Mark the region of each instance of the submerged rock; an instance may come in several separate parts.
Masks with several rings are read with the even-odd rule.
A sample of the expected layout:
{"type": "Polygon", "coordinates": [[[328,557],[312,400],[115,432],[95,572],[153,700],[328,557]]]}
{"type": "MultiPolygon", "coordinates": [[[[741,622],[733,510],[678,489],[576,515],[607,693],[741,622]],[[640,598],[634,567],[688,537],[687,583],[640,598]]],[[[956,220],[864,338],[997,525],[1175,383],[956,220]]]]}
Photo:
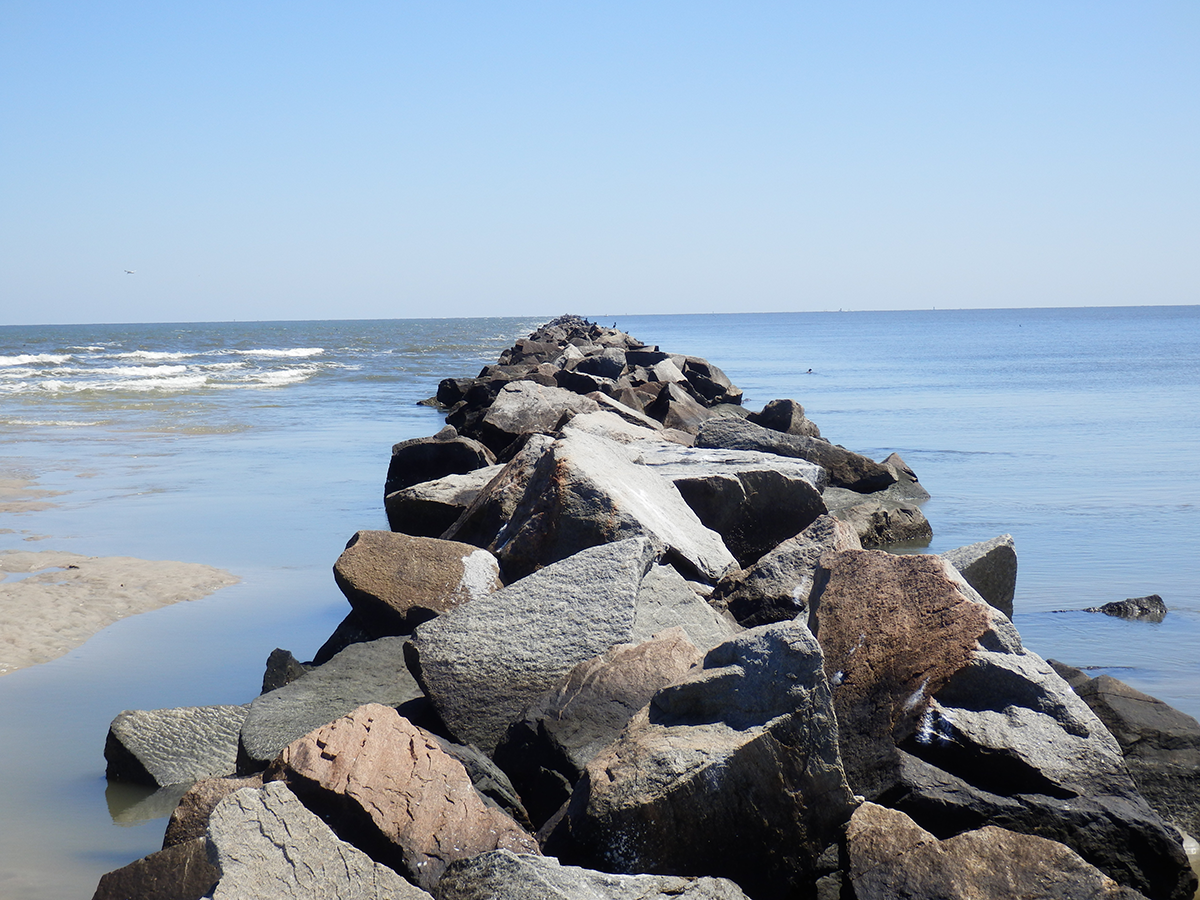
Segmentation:
{"type": "Polygon", "coordinates": [[[1145,597],[1135,598],[1107,603],[1099,607],[1087,608],[1085,612],[1099,612],[1108,615],[1121,618],[1156,623],[1162,622],[1167,613],[1167,609],[1161,597],[1155,593],[1145,597]]]}

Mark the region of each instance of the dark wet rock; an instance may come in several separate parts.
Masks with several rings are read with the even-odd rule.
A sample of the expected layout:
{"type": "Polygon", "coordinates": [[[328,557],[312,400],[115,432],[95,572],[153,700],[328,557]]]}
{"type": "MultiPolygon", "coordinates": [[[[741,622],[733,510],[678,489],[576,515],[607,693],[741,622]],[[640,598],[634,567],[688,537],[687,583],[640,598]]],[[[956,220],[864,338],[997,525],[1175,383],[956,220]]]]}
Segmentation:
{"type": "Polygon", "coordinates": [[[551,434],[561,425],[565,414],[596,411],[599,407],[595,401],[560,388],[543,386],[532,382],[522,381],[509,383],[499,392],[483,417],[480,427],[481,439],[498,453],[521,435],[529,433],[551,434]]]}
{"type": "Polygon", "coordinates": [[[243,777],[230,777],[200,780],[193,784],[179,800],[169,819],[163,841],[163,849],[204,836],[212,811],[222,799],[237,790],[245,788],[260,788],[263,782],[261,774],[243,777]]]}
{"type": "Polygon", "coordinates": [[[553,858],[518,855],[502,849],[450,864],[434,892],[438,900],[562,900],[746,900],[746,896],[737,885],[727,879],[707,878],[689,878],[665,875],[615,875],[561,864],[553,858]]]}
{"type": "Polygon", "coordinates": [[[837,725],[817,643],[803,623],[791,621],[750,630],[707,653],[703,666],[657,693],[651,703],[636,714],[619,739],[590,761],[562,821],[546,847],[564,861],[620,872],[708,875],[731,878],[756,898],[791,897],[811,884],[817,857],[849,817],[854,804],[837,753],[837,725]],[[650,822],[670,823],[670,827],[647,827],[650,822]]]}
{"type": "Polygon", "coordinates": [[[1017,571],[1017,558],[1011,534],[1005,534],[996,538],[951,550],[940,555],[957,569],[985,601],[1011,617],[1013,613],[1013,602],[1017,571]]]}
{"type": "Polygon", "coordinates": [[[153,710],[128,710],[119,714],[111,723],[104,752],[107,763],[106,775],[110,779],[128,781],[157,786],[173,785],[205,778],[232,774],[236,768],[237,736],[247,712],[246,706],[208,706],[153,710]]]}
{"type": "Polygon", "coordinates": [[[748,414],[747,419],[753,423],[772,430],[788,434],[819,438],[820,434],[819,428],[806,417],[804,409],[799,403],[789,399],[778,399],[770,401],[760,412],[748,414]]]}
{"type": "Polygon", "coordinates": [[[781,433],[738,418],[728,417],[716,417],[705,421],[697,436],[696,446],[708,448],[754,450],[790,457],[806,459],[824,468],[828,474],[830,485],[864,493],[882,490],[896,481],[896,476],[886,467],[867,458],[821,439],[781,433]]]}
{"type": "Polygon", "coordinates": [[[429,895],[349,843],[339,840],[327,824],[307,809],[283,783],[273,782],[260,789],[242,789],[223,799],[213,811],[208,834],[208,854],[221,876],[212,896],[214,900],[308,900],[328,897],[343,900],[429,900],[429,895]]]}
{"type": "Polygon", "coordinates": [[[422,887],[432,889],[447,863],[498,848],[524,853],[539,853],[535,839],[508,815],[482,801],[461,763],[443,751],[438,740],[410,723],[390,707],[374,704],[363,706],[288,745],[268,770],[267,780],[281,780],[342,837],[422,887]]]}
{"type": "Polygon", "coordinates": [[[781,542],[796,535],[827,510],[820,493],[825,484],[825,471],[810,462],[749,451],[687,448],[659,442],[643,442],[629,447],[630,458],[670,480],[706,527],[718,533],[741,567],[750,565],[781,542]]]}
{"type": "Polygon", "coordinates": [[[633,638],[640,589],[657,556],[654,545],[642,537],[595,547],[545,568],[478,601],[463,606],[419,627],[413,636],[410,650],[415,670],[439,714],[454,737],[491,753],[511,722],[517,720],[525,706],[555,685],[573,666],[633,638]]]}
{"type": "Polygon", "coordinates": [[[1066,846],[1053,841],[992,826],[969,831],[941,841],[903,813],[867,802],[856,810],[846,831],[851,875],[856,900],[893,900],[898,897],[946,900],[1010,900],[1018,897],[1058,900],[1145,900],[1142,894],[1117,884],[1066,846]]]}
{"type": "Polygon", "coordinates": [[[527,831],[533,830],[529,814],[508,775],[490,758],[475,746],[459,744],[426,730],[426,735],[437,742],[442,751],[456,760],[462,765],[476,790],[485,802],[508,815],[527,831]]]}
{"type": "Polygon", "coordinates": [[[499,465],[483,467],[462,475],[451,475],[425,482],[388,494],[385,498],[385,508],[390,529],[396,532],[425,537],[439,537],[452,526],[486,486],[503,468],[499,465]]]}
{"type": "Polygon", "coordinates": [[[381,632],[370,624],[361,613],[352,609],[339,624],[331,635],[315,654],[310,666],[320,666],[331,660],[336,654],[353,644],[362,643],[396,635],[387,631],[381,632]]]}
{"type": "Polygon", "coordinates": [[[241,730],[238,752],[238,768],[243,774],[262,769],[293,741],[319,727],[367,703],[379,703],[396,708],[421,700],[424,695],[404,663],[404,637],[387,637],[373,641],[351,645],[298,681],[258,697],[251,703],[241,730]]]}
{"type": "Polygon", "coordinates": [[[802,615],[807,619],[809,600],[819,559],[827,551],[862,549],[858,537],[848,524],[823,514],[796,536],[781,543],[749,568],[738,571],[722,579],[711,594],[710,602],[717,610],[726,610],[743,626],[748,628],[795,618],[802,615]]]}
{"type": "Polygon", "coordinates": [[[1167,609],[1161,597],[1155,593],[1148,596],[1107,603],[1099,607],[1087,608],[1085,612],[1099,612],[1107,615],[1126,619],[1156,623],[1162,622],[1167,613],[1167,609]]]}
{"type": "Polygon", "coordinates": [[[205,840],[201,837],[154,853],[102,876],[92,900],[198,900],[210,892],[218,880],[218,870],[207,859],[205,840]]]}
{"type": "Polygon", "coordinates": [[[416,484],[433,480],[452,474],[461,474],[495,464],[493,452],[472,438],[460,436],[454,428],[448,426],[435,436],[411,439],[394,445],[384,488],[384,496],[416,484]]]}
{"type": "Polygon", "coordinates": [[[1152,897],[1190,898],[1197,884],[1179,839],[1143,799],[1125,767],[1118,744],[1098,718],[1044,660],[1029,652],[1011,653],[977,648],[971,663],[955,674],[930,703],[917,730],[903,742],[902,776],[887,802],[939,836],[989,824],[1062,842],[1113,879],[1152,897]]]}
{"type": "Polygon", "coordinates": [[[507,582],[516,580],[544,566],[568,557],[585,548],[644,534],[667,548],[669,555],[704,580],[715,581],[737,564],[717,534],[704,526],[671,483],[633,461],[622,445],[578,431],[556,441],[532,468],[523,497],[493,544],[507,582]]]}
{"type": "Polygon", "coordinates": [[[690,641],[682,628],[675,626],[640,644],[618,644],[601,655],[577,664],[556,687],[533,700],[494,751],[496,761],[509,773],[522,796],[530,799],[532,820],[540,827],[566,801],[588,762],[617,738],[627,723],[660,689],[684,676],[690,668],[703,659],[703,652],[690,641]]]}
{"type": "Polygon", "coordinates": [[[815,588],[810,599],[810,620],[823,649],[840,725],[841,755],[853,791],[874,801],[897,782],[899,762],[896,745],[916,731],[931,697],[972,660],[977,641],[990,629],[992,620],[985,606],[960,591],[961,577],[941,558],[925,556],[897,556],[875,550],[849,550],[825,554],[821,559],[815,588]]]}
{"type": "Polygon", "coordinates": [[[546,435],[536,434],[531,437],[491,481],[485,486],[452,526],[441,535],[442,539],[459,541],[482,547],[491,545],[502,528],[512,517],[528,486],[529,480],[536,464],[554,443],[554,439],[546,435]]]}
{"type": "Polygon", "coordinates": [[[1083,677],[1074,679],[1073,688],[1117,740],[1129,771],[1142,795],[1161,816],[1192,835],[1200,834],[1200,724],[1192,717],[1108,675],[1088,678],[1085,673],[1073,670],[1083,677]]]}
{"type": "Polygon", "coordinates": [[[306,674],[308,670],[297,660],[291,652],[277,647],[269,656],[266,665],[262,685],[261,693],[265,693],[283,686],[296,680],[306,674]]]}
{"type": "Polygon", "coordinates": [[[408,634],[420,623],[487,594],[501,587],[498,562],[488,551],[464,543],[381,531],[359,531],[350,540],[334,566],[335,581],[353,607],[361,613],[370,628],[408,634]]]}

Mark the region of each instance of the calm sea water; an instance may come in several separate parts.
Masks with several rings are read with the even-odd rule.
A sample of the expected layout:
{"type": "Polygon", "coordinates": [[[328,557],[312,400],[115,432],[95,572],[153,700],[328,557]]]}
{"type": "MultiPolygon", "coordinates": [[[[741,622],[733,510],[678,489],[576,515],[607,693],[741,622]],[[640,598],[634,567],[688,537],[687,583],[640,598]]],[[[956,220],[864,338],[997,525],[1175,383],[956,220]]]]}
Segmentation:
{"type": "MultiPolygon", "coordinates": [[[[472,375],[540,319],[490,319],[0,328],[0,477],[22,476],[57,494],[48,509],[0,517],[0,549],[53,549],[206,563],[232,570],[244,581],[209,598],[121,621],[59,660],[0,677],[0,896],[17,900],[90,895],[100,874],[158,848],[164,825],[150,797],[105,788],[102,750],[108,723],[121,709],[246,702],[256,694],[267,654],[278,645],[310,657],[347,609],[329,571],[347,538],[359,528],[386,528],[380,497],[390,444],[440,428],[439,415],[418,405],[446,375],[472,375]]],[[[1200,717],[1200,489],[1190,470],[1200,442],[1200,308],[948,311],[596,318],[669,350],[704,356],[724,368],[755,408],[775,397],[794,397],[833,441],[877,458],[898,450],[934,496],[924,508],[934,528],[933,553],[1010,532],[1020,556],[1015,621],[1033,650],[1076,665],[1097,666],[1200,717]],[[1171,612],[1159,626],[1070,611],[1153,592],[1163,595],[1171,612]]]]}

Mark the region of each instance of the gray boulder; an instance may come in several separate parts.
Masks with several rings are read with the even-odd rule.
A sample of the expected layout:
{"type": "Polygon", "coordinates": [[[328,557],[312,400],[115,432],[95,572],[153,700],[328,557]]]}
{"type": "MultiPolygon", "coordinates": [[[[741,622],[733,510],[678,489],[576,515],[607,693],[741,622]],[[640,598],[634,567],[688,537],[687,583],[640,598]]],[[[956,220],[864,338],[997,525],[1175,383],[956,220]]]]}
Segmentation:
{"type": "Polygon", "coordinates": [[[221,800],[235,791],[247,788],[262,788],[263,782],[261,773],[251,776],[214,778],[197,781],[183,794],[170,814],[163,841],[163,849],[205,836],[212,811],[221,800]]]}
{"type": "Polygon", "coordinates": [[[493,543],[498,533],[512,517],[526,490],[532,473],[537,464],[554,443],[554,439],[548,435],[534,434],[525,443],[479,493],[454,523],[441,535],[442,539],[458,541],[486,548],[493,543]]]}
{"type": "Polygon", "coordinates": [[[799,403],[789,399],[778,399],[770,401],[759,413],[750,413],[746,418],[753,423],[772,430],[788,434],[818,438],[820,434],[819,428],[806,417],[804,409],[799,403]]]}
{"type": "Polygon", "coordinates": [[[495,458],[490,450],[471,438],[460,436],[454,428],[448,426],[434,436],[411,439],[394,445],[384,488],[384,496],[412,485],[440,478],[452,474],[461,474],[495,464],[495,458]]]}
{"type": "Polygon", "coordinates": [[[213,811],[208,832],[208,855],[221,876],[212,894],[212,900],[310,900],[321,896],[343,900],[429,900],[429,895],[349,843],[338,839],[328,825],[307,809],[283,783],[273,782],[260,789],[242,789],[223,799],[213,811]]]}
{"type": "Polygon", "coordinates": [[[619,739],[591,760],[571,799],[567,812],[546,846],[563,860],[615,872],[707,875],[730,878],[755,898],[792,897],[810,888],[818,857],[848,819],[854,804],[838,757],[837,724],[819,646],[802,622],[789,622],[755,628],[708,652],[703,665],[661,691],[633,718],[619,739]]]}
{"type": "Polygon", "coordinates": [[[200,779],[232,774],[236,767],[238,733],[247,714],[246,706],[208,706],[153,710],[128,710],[121,713],[112,721],[107,736],[104,753],[107,763],[106,775],[109,779],[135,782],[155,786],[175,785],[200,779]]]}
{"type": "Polygon", "coordinates": [[[212,890],[218,879],[218,870],[208,861],[205,840],[201,837],[154,853],[102,876],[92,900],[190,900],[200,900],[212,890]]]}
{"type": "Polygon", "coordinates": [[[613,900],[746,900],[746,896],[737,885],[725,879],[711,878],[689,878],[665,875],[616,875],[561,864],[554,859],[497,850],[453,863],[447,868],[435,891],[436,900],[613,900]]]}
{"type": "Polygon", "coordinates": [[[1116,617],[1132,620],[1160,623],[1166,617],[1167,609],[1161,597],[1157,593],[1143,597],[1111,602],[1098,607],[1088,608],[1086,612],[1097,612],[1116,617]]]}
{"type": "Polygon", "coordinates": [[[828,515],[822,515],[794,537],[781,543],[751,566],[727,576],[718,583],[709,601],[716,609],[728,611],[742,626],[749,628],[803,616],[807,619],[809,601],[820,556],[828,551],[862,549],[859,539],[849,525],[828,515]]]}
{"type": "Polygon", "coordinates": [[[957,569],[984,600],[1010,617],[1013,615],[1013,606],[1017,569],[1017,559],[1011,534],[1005,534],[987,541],[973,544],[940,554],[957,569]]]}
{"type": "Polygon", "coordinates": [[[680,627],[690,642],[704,651],[723,643],[741,629],[733,621],[714,610],[706,600],[671,565],[654,565],[647,572],[638,589],[631,640],[635,642],[645,641],[670,628],[680,627]]]}
{"type": "MultiPolygon", "coordinates": [[[[921,510],[914,506],[894,506],[885,502],[874,499],[846,506],[830,505],[830,513],[849,524],[858,536],[862,546],[868,549],[894,546],[900,544],[926,545],[932,537],[932,528],[921,510]]],[[[830,501],[827,490],[826,501],[830,501]]]]}
{"type": "Polygon", "coordinates": [[[826,483],[825,470],[805,460],[780,458],[771,454],[739,450],[696,449],[658,442],[642,442],[628,448],[632,460],[648,467],[671,481],[704,525],[719,534],[741,566],[750,565],[781,542],[799,533],[827,510],[820,494],[826,483]]]}
{"type": "MultiPolygon", "coordinates": [[[[708,407],[694,396],[680,383],[668,381],[659,384],[652,400],[646,403],[643,410],[647,415],[662,423],[665,428],[696,434],[703,423],[714,415],[708,407]]],[[[655,370],[669,366],[669,362],[659,363],[655,370]]]]}
{"type": "Polygon", "coordinates": [[[501,450],[522,434],[531,433],[552,433],[559,427],[565,414],[595,411],[600,408],[596,402],[573,392],[555,387],[548,387],[528,381],[510,382],[502,388],[483,417],[480,427],[483,441],[489,446],[501,450]]]}
{"type": "Polygon", "coordinates": [[[702,580],[714,582],[737,564],[717,533],[706,528],[670,482],[632,461],[624,446],[589,434],[573,433],[555,442],[533,467],[523,497],[494,543],[494,551],[500,560],[506,581],[510,582],[586,548],[644,534],[666,548],[673,562],[683,565],[702,580]]]}
{"type": "Polygon", "coordinates": [[[896,476],[886,467],[867,458],[821,439],[780,433],[737,417],[716,417],[704,422],[697,435],[696,446],[708,448],[753,450],[809,460],[825,469],[828,474],[830,485],[864,493],[881,490],[896,481],[896,476]]]}
{"type": "Polygon", "coordinates": [[[416,536],[439,537],[452,525],[503,467],[498,465],[485,467],[463,474],[453,474],[418,484],[387,494],[385,498],[385,508],[390,530],[416,536]]]}
{"type": "Polygon", "coordinates": [[[299,680],[260,696],[251,703],[241,728],[238,749],[238,770],[246,774],[266,767],[288,744],[311,731],[367,703],[378,703],[397,708],[420,701],[424,695],[407,668],[404,658],[405,637],[386,637],[374,641],[352,644],[299,680]]]}

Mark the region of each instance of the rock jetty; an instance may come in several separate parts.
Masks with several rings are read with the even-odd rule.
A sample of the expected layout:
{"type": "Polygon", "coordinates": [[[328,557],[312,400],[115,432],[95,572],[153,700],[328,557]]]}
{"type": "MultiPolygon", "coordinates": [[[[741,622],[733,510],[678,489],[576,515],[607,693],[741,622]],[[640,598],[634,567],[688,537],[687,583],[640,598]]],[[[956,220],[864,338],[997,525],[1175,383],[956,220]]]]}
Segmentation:
{"type": "Polygon", "coordinates": [[[939,556],[887,552],[930,539],[918,477],[896,454],[877,462],[829,441],[791,398],[745,410],[741,392],[714,363],[646,345],[627,334],[566,315],[521,339],[473,378],[447,377],[429,401],[447,414],[443,431],[394,446],[382,497],[392,531],[353,534],[333,570],[351,610],[310,664],[278,648],[270,654],[261,694],[243,706],[122,712],[108,736],[109,776],[158,784],[195,779],[169,824],[163,850],[103,877],[95,900],[126,898],[526,898],[739,900],[1016,897],[1190,900],[1197,887],[1183,832],[1200,828],[1200,723],[1119,683],[1045,661],[1024,647],[1011,619],[1017,553],[1006,534],[939,556]]]}

